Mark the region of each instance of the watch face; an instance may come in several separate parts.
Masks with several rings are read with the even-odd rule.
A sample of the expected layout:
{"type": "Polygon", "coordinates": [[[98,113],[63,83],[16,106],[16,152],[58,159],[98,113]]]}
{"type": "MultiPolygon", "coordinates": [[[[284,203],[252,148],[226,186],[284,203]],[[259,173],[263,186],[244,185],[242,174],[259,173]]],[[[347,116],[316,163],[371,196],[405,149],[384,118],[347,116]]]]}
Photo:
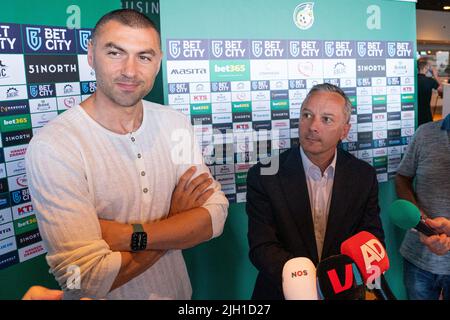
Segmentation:
{"type": "Polygon", "coordinates": [[[135,232],[132,234],[131,245],[131,250],[134,251],[144,250],[146,248],[147,242],[147,236],[146,232],[135,232]]]}

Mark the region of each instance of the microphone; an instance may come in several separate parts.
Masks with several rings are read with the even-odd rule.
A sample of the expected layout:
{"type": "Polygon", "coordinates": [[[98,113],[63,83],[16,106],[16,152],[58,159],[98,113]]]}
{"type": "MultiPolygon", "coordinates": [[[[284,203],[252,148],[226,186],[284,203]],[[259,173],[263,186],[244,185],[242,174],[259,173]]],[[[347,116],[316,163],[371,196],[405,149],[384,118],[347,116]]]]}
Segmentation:
{"type": "Polygon", "coordinates": [[[318,300],[317,286],[316,281],[316,270],[312,261],[305,257],[297,257],[286,262],[283,268],[282,275],[282,279],[283,293],[286,300],[318,300]]]}
{"type": "Polygon", "coordinates": [[[340,254],[331,256],[319,262],[316,270],[317,274],[318,290],[320,297],[326,300],[365,300],[365,289],[362,277],[354,261],[350,257],[340,254]]]}
{"type": "Polygon", "coordinates": [[[397,300],[395,296],[390,289],[383,275],[383,273],[389,269],[389,261],[387,253],[381,242],[372,234],[366,231],[362,231],[344,241],[341,245],[341,253],[353,259],[362,275],[364,281],[369,289],[372,290],[376,297],[380,300],[397,300]]]}
{"type": "Polygon", "coordinates": [[[427,236],[438,235],[438,233],[433,229],[426,224],[421,216],[419,209],[412,203],[406,200],[400,199],[394,201],[391,205],[388,210],[389,215],[392,222],[399,227],[406,230],[413,228],[427,236]]]}

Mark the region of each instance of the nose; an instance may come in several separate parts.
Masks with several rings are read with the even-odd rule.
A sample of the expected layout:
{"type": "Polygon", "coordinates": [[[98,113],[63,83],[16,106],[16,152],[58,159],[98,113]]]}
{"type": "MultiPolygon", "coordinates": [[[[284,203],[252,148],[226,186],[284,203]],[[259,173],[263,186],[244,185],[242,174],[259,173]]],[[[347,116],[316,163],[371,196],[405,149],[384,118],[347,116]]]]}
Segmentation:
{"type": "Polygon", "coordinates": [[[319,132],[320,127],[321,123],[319,117],[313,116],[311,120],[310,119],[310,123],[309,127],[310,131],[319,132]]]}
{"type": "Polygon", "coordinates": [[[128,78],[132,78],[135,76],[136,72],[136,62],[134,58],[130,56],[126,59],[125,60],[122,69],[122,75],[127,77],[128,78]]]}

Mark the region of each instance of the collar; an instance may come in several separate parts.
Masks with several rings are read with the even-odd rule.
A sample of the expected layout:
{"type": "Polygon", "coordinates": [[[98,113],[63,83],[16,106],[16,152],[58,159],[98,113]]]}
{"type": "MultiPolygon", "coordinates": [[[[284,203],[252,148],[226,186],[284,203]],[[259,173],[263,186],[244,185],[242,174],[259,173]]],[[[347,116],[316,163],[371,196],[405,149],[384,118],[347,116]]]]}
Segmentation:
{"type": "MultiPolygon", "coordinates": [[[[313,163],[311,161],[304,152],[303,148],[300,145],[300,152],[304,169],[306,175],[316,181],[320,180],[322,177],[321,171],[319,167],[313,163]]],[[[331,163],[325,170],[323,176],[327,179],[331,178],[330,179],[334,177],[335,170],[337,157],[337,150],[335,150],[335,153],[333,159],[331,163]]]]}
{"type": "Polygon", "coordinates": [[[450,131],[450,114],[448,114],[443,121],[441,126],[441,130],[445,130],[450,131]]]}

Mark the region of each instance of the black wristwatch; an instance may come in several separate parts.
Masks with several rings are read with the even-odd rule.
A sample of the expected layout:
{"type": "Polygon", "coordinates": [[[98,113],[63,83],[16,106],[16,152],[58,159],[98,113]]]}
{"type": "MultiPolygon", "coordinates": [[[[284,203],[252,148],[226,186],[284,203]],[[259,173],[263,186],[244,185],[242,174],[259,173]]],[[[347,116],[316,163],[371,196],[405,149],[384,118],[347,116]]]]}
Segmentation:
{"type": "Polygon", "coordinates": [[[133,233],[131,239],[131,250],[134,251],[138,251],[145,250],[147,245],[147,234],[144,230],[142,224],[132,224],[133,228],[133,233]]]}

